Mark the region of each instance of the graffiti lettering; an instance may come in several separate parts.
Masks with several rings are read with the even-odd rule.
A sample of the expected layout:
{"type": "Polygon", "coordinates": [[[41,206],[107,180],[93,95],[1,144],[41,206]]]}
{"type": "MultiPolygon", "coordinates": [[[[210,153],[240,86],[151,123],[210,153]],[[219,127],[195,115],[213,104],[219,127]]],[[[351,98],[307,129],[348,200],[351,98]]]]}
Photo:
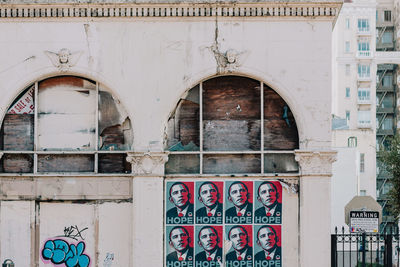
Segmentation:
{"type": "Polygon", "coordinates": [[[66,237],[71,238],[77,241],[79,237],[81,240],[85,240],[84,239],[82,235],[83,232],[88,229],[87,227],[82,229],[83,230],[79,230],[79,228],[75,225],[76,226],[64,227],[64,235],[61,237],[66,237]]]}
{"type": "Polygon", "coordinates": [[[67,267],[88,267],[90,262],[90,258],[83,253],[85,249],[85,243],[80,241],[77,245],[73,244],[69,244],[65,241],[61,239],[56,239],[54,240],[48,240],[44,245],[42,252],[43,259],[49,260],[54,264],[58,265],[63,264],[67,267]]]}
{"type": "Polygon", "coordinates": [[[112,263],[112,262],[114,259],[114,253],[107,253],[106,256],[106,258],[105,258],[103,266],[106,267],[111,267],[112,263]]]}

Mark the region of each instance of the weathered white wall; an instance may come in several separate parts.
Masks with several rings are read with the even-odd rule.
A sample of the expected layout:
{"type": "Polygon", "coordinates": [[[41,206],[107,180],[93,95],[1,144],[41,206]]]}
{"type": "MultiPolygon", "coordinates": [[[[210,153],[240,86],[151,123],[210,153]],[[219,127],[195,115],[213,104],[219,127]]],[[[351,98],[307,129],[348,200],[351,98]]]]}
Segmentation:
{"type": "Polygon", "coordinates": [[[344,208],[353,197],[358,195],[359,189],[359,167],[358,169],[359,161],[359,153],[356,148],[334,148],[338,151],[337,160],[333,165],[333,175],[331,181],[331,232],[334,233],[336,226],[341,231],[342,226],[348,227],[345,223],[345,217],[344,208]]]}
{"type": "MultiPolygon", "coordinates": [[[[0,42],[0,52],[3,59],[0,63],[0,93],[4,96],[0,101],[0,106],[3,113],[14,98],[23,88],[37,79],[56,74],[57,70],[45,54],[46,50],[57,52],[64,47],[74,51],[84,52],[76,66],[71,69],[71,73],[84,75],[104,83],[115,92],[127,109],[133,122],[135,150],[146,151],[152,141],[158,142],[158,149],[162,148],[163,131],[168,116],[185,90],[189,89],[201,80],[216,74],[216,65],[214,57],[208,48],[214,43],[216,22],[212,19],[203,19],[196,21],[184,18],[179,21],[173,19],[128,21],[100,22],[64,22],[61,30],[57,22],[15,23],[0,23],[0,29],[8,38],[0,42]]],[[[249,51],[248,55],[238,73],[259,79],[269,84],[288,102],[295,114],[303,148],[322,147],[330,145],[329,117],[331,101],[329,90],[330,86],[330,37],[332,26],[331,21],[292,19],[263,19],[241,20],[219,19],[218,25],[221,50],[234,49],[240,52],[249,51]],[[316,127],[303,127],[311,120],[316,127]]]]}
{"type": "Polygon", "coordinates": [[[28,201],[1,201],[0,205],[0,260],[2,264],[7,259],[12,259],[16,266],[30,266],[32,249],[31,238],[31,222],[34,222],[34,205],[32,208],[32,202],[28,201]]]}
{"type": "MultiPolygon", "coordinates": [[[[182,94],[200,81],[216,75],[216,63],[209,47],[214,44],[216,27],[219,34],[217,40],[223,53],[229,48],[249,54],[234,74],[248,76],[265,82],[278,92],[290,106],[295,116],[300,135],[300,149],[329,150],[331,143],[330,117],[331,111],[331,41],[332,21],[327,18],[223,18],[200,18],[154,18],[116,19],[111,21],[78,19],[60,22],[51,20],[30,22],[0,23],[0,32],[8,38],[0,40],[0,117],[2,118],[9,104],[26,86],[37,80],[54,75],[67,74],[81,75],[103,83],[115,93],[126,108],[132,121],[135,151],[161,151],[164,131],[168,117],[182,94]],[[82,58],[67,72],[60,73],[45,54],[46,50],[57,52],[64,47],[73,51],[83,51],[82,58]]],[[[161,266],[163,259],[163,182],[162,175],[153,177],[135,177],[133,181],[132,234],[117,231],[118,238],[124,236],[124,245],[109,246],[104,240],[114,237],[107,231],[112,222],[109,212],[115,216],[125,210],[126,206],[118,206],[118,211],[106,206],[97,210],[93,206],[72,204],[41,204],[40,227],[40,242],[59,234],[63,227],[70,224],[88,225],[88,236],[99,234],[98,245],[91,244],[85,249],[95,259],[95,251],[99,250],[99,264],[110,252],[131,251],[132,257],[124,256],[119,266],[161,266]],[[96,215],[105,219],[97,226],[95,222],[96,215]],[[132,247],[126,245],[130,240],[132,247]]],[[[296,195],[285,195],[283,237],[284,266],[329,266],[330,190],[330,175],[317,177],[301,177],[301,199],[296,195]],[[298,201],[300,201],[300,228],[298,224],[298,201]]],[[[74,191],[74,185],[68,186],[69,199],[83,198],[91,186],[83,184],[80,191],[74,191]]],[[[56,199],[59,193],[65,191],[57,186],[64,183],[56,179],[44,182],[56,199]]],[[[129,229],[130,220],[126,217],[126,223],[119,229],[129,229]]],[[[100,197],[114,198],[109,191],[100,197]]],[[[32,191],[41,191],[46,195],[47,189],[43,187],[32,191]]],[[[95,237],[88,237],[87,242],[95,242],[95,237]]],[[[26,243],[28,239],[20,237],[26,243]]]]}

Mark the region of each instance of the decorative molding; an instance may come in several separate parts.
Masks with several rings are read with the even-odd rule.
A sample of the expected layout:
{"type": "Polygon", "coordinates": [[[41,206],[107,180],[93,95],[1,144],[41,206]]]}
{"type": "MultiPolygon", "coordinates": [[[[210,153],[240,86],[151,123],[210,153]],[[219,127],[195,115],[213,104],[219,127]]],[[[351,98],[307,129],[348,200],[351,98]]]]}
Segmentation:
{"type": "Polygon", "coordinates": [[[33,4],[29,5],[23,4],[4,4],[0,5],[0,19],[27,18],[25,19],[55,18],[59,19],[66,18],[88,18],[143,17],[210,17],[214,16],[225,17],[328,17],[335,18],[339,13],[341,3],[301,2],[265,2],[263,3],[218,3],[208,4],[194,3],[144,4],[126,3],[106,4],[100,5],[96,3],[88,4],[33,4]]]}
{"type": "Polygon", "coordinates": [[[336,161],[337,152],[332,150],[328,151],[307,151],[295,150],[295,160],[299,162],[300,168],[300,172],[301,176],[332,176],[332,163],[336,161]]]}
{"type": "Polygon", "coordinates": [[[227,73],[231,73],[237,71],[238,67],[240,67],[245,59],[246,59],[249,53],[248,51],[240,52],[238,52],[233,49],[229,49],[225,52],[220,52],[220,50],[218,44],[215,44],[210,47],[211,52],[213,53],[217,63],[217,73],[220,74],[227,73]]]}
{"type": "Polygon", "coordinates": [[[168,161],[168,157],[169,153],[165,152],[129,152],[126,159],[132,166],[132,174],[137,175],[144,175],[149,176],[153,175],[158,176],[164,176],[164,164],[168,161]]]}
{"type": "Polygon", "coordinates": [[[281,179],[277,179],[281,184],[283,188],[285,188],[289,194],[297,194],[299,191],[299,179],[287,178],[279,178],[281,179]]]}
{"type": "Polygon", "coordinates": [[[68,71],[71,67],[75,66],[83,52],[81,51],[72,53],[67,49],[66,48],[62,48],[58,53],[47,51],[44,52],[49,58],[54,66],[58,68],[60,72],[64,72],[68,71]]]}

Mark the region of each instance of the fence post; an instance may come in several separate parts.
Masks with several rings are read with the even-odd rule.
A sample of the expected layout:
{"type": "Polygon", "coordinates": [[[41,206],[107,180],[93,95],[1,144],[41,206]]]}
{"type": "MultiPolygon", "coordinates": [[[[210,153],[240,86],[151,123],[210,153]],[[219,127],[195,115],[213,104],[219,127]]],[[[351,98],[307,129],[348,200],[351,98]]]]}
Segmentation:
{"type": "Polygon", "coordinates": [[[362,254],[362,265],[360,266],[365,267],[366,267],[366,234],[364,231],[362,234],[362,246],[361,244],[362,248],[361,252],[362,254]]]}
{"type": "Polygon", "coordinates": [[[331,267],[337,267],[337,235],[335,234],[331,234],[331,267]]]}
{"type": "Polygon", "coordinates": [[[392,247],[392,236],[389,232],[389,234],[385,234],[385,266],[392,266],[392,252],[393,254],[392,247]]]}

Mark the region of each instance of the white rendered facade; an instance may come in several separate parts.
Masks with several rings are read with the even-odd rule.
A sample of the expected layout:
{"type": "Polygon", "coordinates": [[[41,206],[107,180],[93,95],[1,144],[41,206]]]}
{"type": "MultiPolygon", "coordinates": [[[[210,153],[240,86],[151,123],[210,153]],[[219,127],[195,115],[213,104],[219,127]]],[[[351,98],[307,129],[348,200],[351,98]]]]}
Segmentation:
{"type": "MultiPolygon", "coordinates": [[[[210,79],[228,75],[252,78],[273,88],[292,110],[298,128],[298,149],[291,151],[300,167],[299,172],[282,174],[261,172],[233,176],[243,179],[280,179],[287,187],[282,191],[284,202],[282,213],[282,267],[305,267],[330,266],[330,196],[332,168],[336,153],[332,149],[331,114],[331,37],[333,25],[341,2],[315,2],[193,3],[172,2],[168,4],[151,3],[97,4],[92,2],[84,4],[16,4],[11,0],[12,4],[0,4],[0,32],[6,37],[0,40],[0,116],[2,123],[14,100],[28,86],[33,85],[40,99],[41,82],[51,77],[76,76],[94,81],[89,89],[78,91],[81,97],[89,97],[93,91],[98,95],[104,85],[123,106],[130,121],[133,134],[132,144],[124,152],[132,172],[105,175],[97,171],[82,173],[41,173],[36,163],[47,150],[14,152],[2,151],[3,160],[9,160],[16,153],[33,155],[35,170],[29,173],[0,173],[0,262],[11,257],[17,266],[53,266],[49,261],[43,260],[43,244],[59,230],[76,224],[87,226],[86,251],[94,267],[107,263],[113,266],[138,266],[160,267],[165,260],[165,181],[177,179],[215,179],[216,175],[204,173],[168,175],[163,170],[170,154],[164,147],[168,119],[179,101],[189,89],[210,79]],[[232,49],[248,56],[240,63],[222,66],[211,49],[218,43],[221,55],[232,49]],[[64,47],[71,51],[71,61],[65,60],[60,53],[64,47]]],[[[39,124],[34,136],[39,139],[43,130],[64,127],[63,123],[41,128],[39,115],[48,116],[46,112],[38,112],[35,119],[39,124]]],[[[71,153],[97,155],[103,153],[97,148],[93,151],[62,150],[54,152],[57,156],[71,153]]],[[[231,175],[224,174],[217,178],[221,180],[233,179],[231,175]]],[[[99,108],[94,100],[94,114],[98,114],[99,108]]],[[[114,147],[110,146],[106,153],[115,154],[114,147]]],[[[77,103],[71,104],[78,109],[83,107],[77,103]]],[[[93,132],[98,133],[100,126],[95,126],[93,132]]],[[[61,99],[62,105],[69,99],[61,99]]]]}
{"type": "Polygon", "coordinates": [[[375,52],[375,23],[376,1],[366,1],[358,0],[344,3],[333,33],[333,88],[333,115],[343,120],[342,128],[333,128],[333,146],[338,148],[353,147],[358,151],[360,161],[353,163],[358,164],[359,177],[352,177],[358,184],[358,195],[369,195],[376,198],[376,158],[375,147],[376,123],[375,116],[376,108],[375,101],[376,65],[374,60],[375,52]]]}

